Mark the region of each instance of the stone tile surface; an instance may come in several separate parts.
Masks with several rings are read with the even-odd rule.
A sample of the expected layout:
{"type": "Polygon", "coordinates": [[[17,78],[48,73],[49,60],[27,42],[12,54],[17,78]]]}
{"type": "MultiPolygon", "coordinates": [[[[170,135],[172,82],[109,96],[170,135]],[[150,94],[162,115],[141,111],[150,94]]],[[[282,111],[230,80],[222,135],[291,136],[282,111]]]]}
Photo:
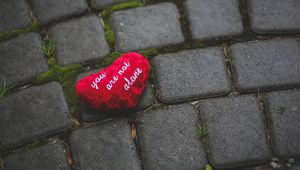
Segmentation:
{"type": "Polygon", "coordinates": [[[30,4],[34,15],[37,17],[38,21],[42,23],[43,24],[58,20],[64,18],[80,14],[87,10],[88,6],[87,2],[84,0],[33,0],[29,0],[29,4],[30,4]]]}
{"type": "Polygon", "coordinates": [[[233,63],[235,75],[234,74],[236,88],[241,91],[257,91],[265,89],[270,89],[278,87],[299,85],[300,81],[300,48],[299,44],[296,40],[290,39],[272,39],[274,40],[256,41],[249,42],[243,43],[239,43],[232,45],[230,49],[232,53],[233,59],[233,63]]]}
{"type": "Polygon", "coordinates": [[[185,4],[186,13],[187,13],[190,24],[190,28],[192,33],[192,37],[195,39],[209,39],[222,36],[227,36],[240,34],[243,32],[243,28],[242,19],[239,10],[239,2],[236,0],[218,1],[220,0],[187,0],[185,4]]]}
{"type": "Polygon", "coordinates": [[[300,156],[300,128],[299,124],[300,120],[300,90],[288,90],[286,91],[277,91],[271,92],[266,95],[267,101],[267,108],[268,116],[270,123],[270,129],[273,147],[275,154],[284,157],[289,158],[293,157],[300,156]]]}
{"type": "Polygon", "coordinates": [[[136,151],[135,145],[131,137],[130,127],[128,123],[124,121],[117,121],[109,123],[100,126],[88,128],[83,128],[75,130],[71,135],[70,139],[72,152],[73,154],[76,169],[84,170],[88,169],[90,170],[107,169],[111,170],[120,169],[137,170],[141,169],[141,165],[136,151]]]}
{"type": "Polygon", "coordinates": [[[300,26],[300,0],[286,0],[282,1],[274,0],[252,0],[249,1],[251,26],[254,31],[259,32],[273,32],[290,31],[294,31],[299,32],[300,26]]]}
{"type": "Polygon", "coordinates": [[[148,5],[148,6],[131,9],[120,11],[113,13],[110,19],[111,24],[113,30],[116,37],[116,49],[122,51],[131,51],[150,48],[160,47],[168,45],[180,43],[184,41],[179,21],[179,16],[178,11],[175,5],[171,3],[161,3],[156,5],[148,5]]]}
{"type": "Polygon", "coordinates": [[[200,105],[200,115],[201,119],[206,125],[208,130],[208,134],[205,138],[208,144],[208,157],[211,163],[217,168],[223,168],[262,163],[270,159],[270,147],[267,140],[263,116],[259,108],[258,98],[250,95],[244,95],[242,96],[204,100],[200,105]]]}
{"type": "Polygon", "coordinates": [[[27,5],[26,0],[3,0],[1,1],[0,10],[0,33],[3,32],[5,32],[13,29],[29,27],[31,22],[30,16],[30,12],[28,4],[27,5]]]}
{"type": "Polygon", "coordinates": [[[56,45],[56,53],[58,64],[62,65],[66,65],[76,63],[85,63],[92,60],[104,58],[109,52],[110,50],[105,38],[104,30],[103,29],[100,20],[97,16],[92,15],[58,24],[50,28],[50,37],[56,45]]]}
{"type": "Polygon", "coordinates": [[[63,93],[63,90],[60,84],[56,82],[52,82],[39,86],[34,86],[29,88],[12,94],[0,99],[0,109],[2,113],[0,115],[0,143],[7,147],[19,146],[32,141],[38,138],[45,137],[65,129],[65,127],[71,125],[71,121],[67,115],[68,111],[68,107],[63,93]]]}
{"type": "Polygon", "coordinates": [[[41,39],[39,35],[35,33],[27,33],[29,34],[22,35],[18,37],[0,43],[0,86],[7,84],[13,85],[18,83],[22,84],[23,83],[34,79],[34,77],[48,69],[47,61],[42,52],[42,43],[41,39]]]}
{"type": "Polygon", "coordinates": [[[138,135],[141,147],[144,169],[154,169],[158,170],[161,169],[165,170],[188,169],[204,169],[206,160],[204,151],[204,147],[201,143],[197,135],[197,130],[198,118],[197,111],[192,105],[183,105],[167,108],[154,110],[150,110],[142,114],[139,120],[140,124],[138,124],[138,135]]]}
{"type": "Polygon", "coordinates": [[[70,168],[67,162],[67,155],[66,150],[62,144],[58,143],[53,143],[55,144],[49,144],[32,149],[17,153],[15,153],[6,157],[5,156],[5,161],[4,165],[7,170],[42,170],[40,169],[47,170],[70,170],[70,168]]]}
{"type": "Polygon", "coordinates": [[[206,49],[186,50],[181,52],[166,54],[162,54],[154,57],[153,61],[154,65],[154,70],[156,74],[158,94],[158,98],[164,102],[173,102],[182,101],[190,99],[200,98],[219,95],[226,94],[230,88],[230,81],[228,80],[224,57],[221,48],[210,48],[206,49]]]}
{"type": "Polygon", "coordinates": [[[129,1],[131,0],[90,0],[92,8],[99,9],[103,9],[108,6],[110,5],[114,5],[120,3],[129,1]]]}

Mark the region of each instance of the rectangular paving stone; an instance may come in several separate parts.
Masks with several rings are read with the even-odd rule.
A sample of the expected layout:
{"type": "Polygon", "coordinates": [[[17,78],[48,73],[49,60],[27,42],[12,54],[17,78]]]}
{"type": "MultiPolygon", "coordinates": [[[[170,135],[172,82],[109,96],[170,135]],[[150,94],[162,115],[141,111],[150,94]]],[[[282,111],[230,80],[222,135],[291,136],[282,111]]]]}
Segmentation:
{"type": "Polygon", "coordinates": [[[282,0],[284,1],[276,0],[251,0],[249,2],[251,26],[254,31],[259,32],[273,32],[292,31],[299,32],[300,28],[300,0],[282,0]]]}
{"type": "Polygon", "coordinates": [[[106,7],[110,5],[114,5],[120,3],[129,1],[131,0],[90,0],[90,1],[92,8],[99,9],[104,9],[106,7]]]}
{"type": "MultiPolygon", "coordinates": [[[[101,112],[95,109],[90,108],[87,104],[81,102],[79,105],[79,114],[80,118],[84,121],[90,122],[94,121],[101,120],[114,117],[120,117],[124,116],[125,113],[121,112],[101,112]]],[[[134,110],[133,108],[132,111],[138,111],[146,108],[149,107],[154,104],[155,98],[153,94],[153,90],[150,83],[148,83],[142,95],[139,100],[139,102],[134,110]]],[[[95,69],[97,70],[92,70],[79,74],[76,79],[77,81],[82,78],[93,73],[95,73],[101,70],[102,69],[95,69]]]]}
{"type": "Polygon", "coordinates": [[[141,147],[144,169],[147,170],[153,169],[157,170],[161,169],[165,170],[188,169],[204,169],[206,159],[203,145],[201,143],[197,135],[198,114],[196,109],[190,105],[181,105],[167,108],[152,110],[142,113],[139,118],[140,124],[138,124],[138,135],[141,147]]]}
{"type": "Polygon", "coordinates": [[[92,170],[107,169],[111,170],[120,169],[137,170],[141,169],[141,167],[137,154],[134,143],[131,137],[131,133],[129,124],[123,120],[121,121],[117,121],[105,124],[100,126],[88,128],[81,128],[73,131],[70,137],[71,147],[75,164],[75,168],[79,170],[85,170],[87,169],[92,170]]]}
{"type": "Polygon", "coordinates": [[[166,54],[162,54],[154,57],[153,62],[154,66],[154,70],[156,74],[158,97],[161,101],[166,102],[174,102],[181,101],[198,98],[202,98],[226,94],[230,88],[230,82],[226,73],[227,72],[224,59],[223,58],[223,51],[219,48],[210,48],[206,49],[187,50],[175,53],[166,54]]]}
{"type": "Polygon", "coordinates": [[[24,28],[30,26],[31,21],[30,16],[30,12],[28,4],[27,5],[26,0],[3,0],[1,1],[0,10],[0,19],[1,17],[0,24],[0,33],[2,32],[6,32],[10,30],[20,28],[24,28]]]}
{"type": "Polygon", "coordinates": [[[113,13],[110,20],[114,34],[116,37],[116,49],[122,51],[130,51],[142,49],[160,47],[180,43],[184,41],[180,25],[179,19],[179,15],[177,9],[175,5],[171,3],[161,3],[156,5],[152,5],[131,9],[120,11],[113,13]]]}
{"type": "Polygon", "coordinates": [[[39,35],[35,33],[27,33],[29,34],[22,35],[16,38],[0,43],[0,87],[6,84],[13,85],[17,84],[21,84],[34,79],[34,77],[48,69],[47,60],[44,56],[42,52],[42,43],[41,39],[39,35]]]}
{"type": "Polygon", "coordinates": [[[100,20],[97,16],[91,15],[58,24],[50,28],[50,36],[53,40],[56,45],[56,55],[58,64],[62,65],[66,65],[76,63],[85,63],[92,60],[104,58],[108,54],[110,50],[105,37],[104,31],[101,24],[100,20]]]}
{"type": "Polygon", "coordinates": [[[300,81],[300,48],[299,44],[296,40],[290,39],[272,39],[274,40],[256,41],[249,42],[243,43],[238,43],[231,46],[230,49],[232,53],[233,61],[235,85],[238,90],[243,91],[258,91],[266,89],[271,89],[279,87],[299,85],[300,81]]]}
{"type": "Polygon", "coordinates": [[[34,0],[30,0],[28,1],[31,6],[33,13],[37,18],[39,22],[43,24],[47,23],[71,16],[80,14],[87,10],[88,6],[87,2],[84,0],[34,0]]]}
{"type": "Polygon", "coordinates": [[[65,127],[70,126],[72,122],[67,115],[68,111],[68,107],[66,101],[64,97],[63,90],[60,84],[56,82],[52,82],[39,86],[35,86],[12,94],[0,99],[0,109],[2,113],[0,115],[0,143],[6,147],[10,147],[19,146],[32,141],[38,138],[44,137],[58,132],[65,129],[65,127]]]}
{"type": "Polygon", "coordinates": [[[300,120],[300,90],[287,90],[285,91],[277,91],[271,92],[266,94],[267,106],[267,113],[270,123],[271,140],[272,142],[274,154],[281,157],[288,158],[300,157],[300,128],[299,124],[300,120]]]}
{"type": "Polygon", "coordinates": [[[5,163],[4,164],[5,168],[8,170],[70,170],[70,168],[67,162],[67,155],[66,150],[62,144],[58,143],[53,143],[55,144],[49,144],[36,148],[24,151],[17,153],[15,153],[4,158],[5,163]]]}
{"type": "Polygon", "coordinates": [[[240,34],[243,32],[243,27],[242,20],[239,9],[239,2],[236,0],[229,0],[225,1],[215,0],[186,0],[185,7],[188,18],[190,23],[190,27],[192,34],[193,39],[209,39],[222,36],[228,36],[240,34]]]}
{"type": "Polygon", "coordinates": [[[218,98],[214,99],[204,100],[200,105],[200,115],[201,119],[207,127],[208,133],[205,139],[208,144],[208,157],[213,166],[217,168],[224,168],[262,163],[270,159],[270,147],[267,140],[263,116],[259,108],[258,98],[250,95],[242,95],[242,96],[218,98]]]}

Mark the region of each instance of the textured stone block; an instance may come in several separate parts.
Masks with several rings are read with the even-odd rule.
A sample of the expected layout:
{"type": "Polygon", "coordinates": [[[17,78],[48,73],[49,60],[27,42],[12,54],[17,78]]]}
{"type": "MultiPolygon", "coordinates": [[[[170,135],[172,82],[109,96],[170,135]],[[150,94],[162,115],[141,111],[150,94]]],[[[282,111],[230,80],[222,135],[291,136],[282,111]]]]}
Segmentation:
{"type": "Polygon", "coordinates": [[[119,169],[137,170],[141,169],[141,167],[137,154],[134,143],[131,137],[130,131],[130,127],[128,123],[124,121],[119,121],[115,122],[109,123],[96,127],[88,128],[83,128],[75,130],[71,135],[70,140],[76,169],[80,169],[83,170],[87,169],[91,170],[106,169],[112,170],[119,169]]]}
{"type": "Polygon", "coordinates": [[[0,10],[0,16],[1,20],[0,21],[0,33],[3,32],[5,32],[14,29],[20,28],[24,28],[30,26],[31,21],[30,16],[30,12],[29,7],[26,2],[26,0],[3,0],[1,1],[0,10]]]}
{"type": "Polygon", "coordinates": [[[299,32],[300,26],[300,0],[286,0],[282,1],[278,0],[251,0],[249,2],[251,25],[252,29],[257,32],[273,32],[292,31],[299,32]]]}
{"type": "Polygon", "coordinates": [[[274,153],[282,157],[291,158],[295,157],[300,156],[300,128],[299,124],[300,120],[300,90],[288,90],[286,91],[277,91],[271,92],[266,94],[267,102],[267,111],[270,123],[270,130],[274,153]]]}
{"type": "Polygon", "coordinates": [[[47,23],[71,16],[80,14],[87,10],[88,6],[86,1],[84,0],[33,0],[29,0],[29,4],[31,5],[33,13],[37,18],[39,22],[44,23],[42,24],[47,23]]]}
{"type": "Polygon", "coordinates": [[[17,84],[21,84],[34,79],[34,77],[48,69],[47,61],[42,52],[42,43],[41,39],[39,35],[35,33],[29,33],[7,41],[0,43],[0,86],[3,86],[5,84],[13,85],[17,84]]]}
{"type": "Polygon", "coordinates": [[[165,170],[188,169],[204,169],[206,159],[203,145],[201,143],[197,135],[197,131],[198,117],[196,109],[189,105],[183,105],[167,108],[147,111],[142,114],[139,120],[141,124],[138,124],[138,133],[140,141],[144,168],[147,169],[161,169],[165,170]]]}
{"type": "Polygon", "coordinates": [[[187,0],[185,4],[186,12],[188,14],[188,18],[190,22],[190,26],[193,38],[196,39],[208,39],[223,36],[229,36],[243,33],[243,26],[241,17],[239,9],[239,2],[236,0],[228,0],[224,1],[216,0],[187,0]]]}
{"type": "Polygon", "coordinates": [[[217,168],[223,168],[248,165],[261,163],[270,160],[270,147],[267,140],[263,116],[259,108],[258,99],[250,95],[244,95],[242,96],[204,100],[200,105],[200,115],[201,119],[206,125],[209,133],[205,139],[208,144],[208,157],[211,163],[217,168]]]}
{"type": "Polygon", "coordinates": [[[272,89],[280,87],[289,86],[300,85],[300,71],[299,67],[300,63],[300,48],[299,44],[296,40],[290,39],[274,39],[272,40],[261,41],[257,41],[242,43],[234,44],[230,49],[232,53],[233,57],[234,74],[235,85],[238,90],[243,91],[258,91],[268,89],[272,89]]]}
{"type": "Polygon", "coordinates": [[[63,90],[59,83],[55,82],[51,82],[40,86],[35,86],[12,94],[0,99],[0,109],[2,113],[0,115],[0,143],[7,147],[19,146],[26,143],[30,142],[38,138],[45,137],[65,129],[68,126],[72,123],[70,119],[69,120],[67,115],[68,111],[68,107],[66,101],[64,97],[63,90]]]}
{"type": "Polygon", "coordinates": [[[57,60],[60,65],[66,65],[76,63],[85,63],[92,60],[100,59],[104,57],[108,54],[110,50],[105,38],[104,30],[103,29],[100,20],[97,16],[91,15],[92,16],[87,16],[77,19],[58,24],[54,26],[50,29],[50,35],[56,45],[56,50],[57,60]]]}
{"type": "Polygon", "coordinates": [[[162,54],[154,57],[153,62],[156,74],[158,94],[159,99],[160,99],[164,102],[174,102],[206,97],[226,94],[230,88],[230,82],[227,76],[226,72],[227,72],[224,59],[222,50],[219,48],[211,48],[205,49],[188,50],[175,53],[166,54],[162,54]]]}
{"type": "Polygon", "coordinates": [[[67,161],[67,155],[66,150],[62,144],[56,143],[54,144],[50,144],[46,145],[36,148],[17,153],[15,153],[6,157],[5,158],[5,163],[4,165],[7,170],[42,170],[40,169],[47,170],[70,170],[70,168],[67,161]]]}
{"type": "Polygon", "coordinates": [[[114,33],[116,37],[116,46],[117,50],[124,51],[132,51],[136,50],[149,48],[153,47],[160,47],[168,45],[180,43],[184,41],[179,21],[179,15],[177,9],[175,5],[171,3],[162,3],[157,5],[153,5],[120,11],[113,13],[110,19],[114,33]]]}

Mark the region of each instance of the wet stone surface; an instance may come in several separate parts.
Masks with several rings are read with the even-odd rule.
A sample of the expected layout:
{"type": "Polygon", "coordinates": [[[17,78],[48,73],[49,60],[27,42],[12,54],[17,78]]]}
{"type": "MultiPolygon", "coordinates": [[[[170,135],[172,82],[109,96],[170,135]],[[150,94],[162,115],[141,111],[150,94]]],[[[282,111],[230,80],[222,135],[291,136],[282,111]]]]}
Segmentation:
{"type": "Polygon", "coordinates": [[[270,130],[272,139],[273,149],[276,155],[283,157],[295,157],[300,156],[300,143],[297,141],[300,141],[300,128],[299,124],[300,118],[300,90],[288,90],[286,91],[277,91],[271,92],[266,94],[267,106],[267,113],[270,123],[270,130]]]}
{"type": "Polygon", "coordinates": [[[67,0],[50,0],[52,1],[44,0],[28,0],[29,3],[35,16],[37,17],[38,21],[44,24],[64,18],[80,14],[87,10],[88,6],[87,2],[84,0],[71,0],[73,1],[67,0]]]}
{"type": "Polygon", "coordinates": [[[39,74],[47,70],[48,68],[47,61],[42,52],[42,43],[41,39],[39,35],[35,33],[29,33],[24,35],[20,35],[20,36],[0,43],[0,87],[6,84],[9,85],[23,84],[24,83],[32,80],[39,74]]]}
{"type": "Polygon", "coordinates": [[[228,78],[223,54],[221,48],[210,48],[208,49],[202,49],[179,51],[181,52],[166,54],[162,54],[154,57],[153,61],[156,74],[158,94],[158,97],[161,101],[170,103],[173,102],[189,100],[197,98],[201,98],[211,96],[216,96],[226,94],[230,88],[230,82],[228,78]]]}
{"type": "Polygon", "coordinates": [[[45,137],[50,135],[64,130],[64,129],[72,124],[71,120],[68,118],[68,114],[69,110],[64,96],[63,90],[60,84],[56,82],[52,82],[39,86],[34,86],[24,90],[12,94],[0,99],[0,109],[2,112],[0,115],[0,142],[6,147],[12,147],[19,146],[40,138],[45,137]]]}
{"type": "Polygon", "coordinates": [[[94,127],[88,128],[82,128],[74,131],[71,135],[70,140],[76,168],[82,170],[88,169],[92,170],[105,169],[117,169],[140,170],[141,166],[136,150],[135,145],[131,137],[130,132],[130,127],[128,123],[122,120],[112,122],[102,125],[94,127]]]}
{"type": "Polygon", "coordinates": [[[200,103],[200,118],[207,127],[208,134],[205,138],[208,144],[208,157],[213,166],[220,168],[239,166],[262,163],[270,159],[270,147],[266,135],[263,114],[260,110],[258,100],[257,98],[251,95],[241,95],[243,96],[231,97],[226,97],[222,98],[205,100],[200,103]]]}
{"type": "Polygon", "coordinates": [[[78,63],[85,63],[94,60],[104,58],[108,54],[110,50],[108,45],[106,41],[104,31],[100,22],[100,18],[91,14],[90,16],[85,16],[79,19],[73,20],[57,24],[50,28],[50,37],[54,42],[56,46],[56,50],[57,60],[58,64],[63,65],[78,63]]]}
{"type": "Polygon", "coordinates": [[[209,39],[218,37],[235,35],[240,34],[243,32],[242,18],[239,11],[239,6],[238,8],[239,2],[236,0],[229,0],[225,1],[213,0],[208,1],[206,0],[187,0],[185,3],[185,8],[188,16],[193,39],[209,39]]]}
{"type": "Polygon", "coordinates": [[[295,32],[299,31],[300,27],[300,1],[296,0],[287,0],[283,1],[271,0],[250,0],[249,3],[250,9],[249,13],[251,21],[251,26],[254,31],[259,32],[285,32],[283,31],[291,32],[295,32]]]}
{"type": "Polygon", "coordinates": [[[234,70],[234,74],[235,84],[236,88],[241,91],[259,91],[269,89],[299,85],[300,83],[300,72],[299,68],[300,62],[300,48],[299,44],[296,40],[292,39],[275,39],[271,40],[259,41],[254,41],[243,43],[238,43],[231,46],[230,49],[232,56],[234,70]]]}
{"type": "Polygon", "coordinates": [[[142,49],[159,47],[174,44],[180,43],[184,41],[179,21],[179,16],[178,11],[175,5],[171,3],[161,3],[157,5],[153,5],[120,11],[113,13],[110,19],[111,24],[113,30],[116,37],[116,49],[122,51],[130,51],[142,49]]]}
{"type": "Polygon", "coordinates": [[[71,169],[68,164],[67,159],[67,152],[63,145],[59,143],[54,143],[56,144],[49,144],[35,148],[30,150],[24,151],[17,153],[12,154],[4,158],[4,167],[8,170],[42,170],[40,169],[47,170],[69,170],[71,169]]]}
{"type": "Polygon", "coordinates": [[[138,132],[142,153],[143,163],[145,169],[173,169],[203,169],[206,161],[204,150],[204,146],[200,142],[197,135],[197,129],[196,127],[198,123],[197,110],[193,106],[187,105],[182,105],[180,106],[176,106],[169,108],[150,110],[142,114],[139,120],[140,124],[138,126],[138,132]]]}

